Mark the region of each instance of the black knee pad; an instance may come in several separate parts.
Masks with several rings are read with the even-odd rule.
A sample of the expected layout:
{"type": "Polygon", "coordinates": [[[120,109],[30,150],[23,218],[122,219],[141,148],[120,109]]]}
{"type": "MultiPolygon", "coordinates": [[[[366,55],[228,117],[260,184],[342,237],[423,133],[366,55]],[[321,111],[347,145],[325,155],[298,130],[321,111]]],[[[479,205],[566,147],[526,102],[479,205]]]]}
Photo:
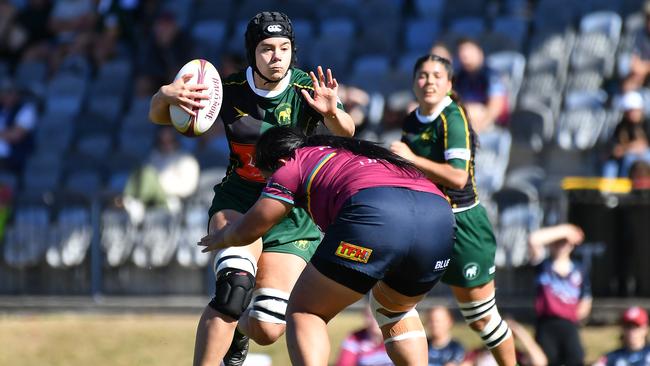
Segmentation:
{"type": "Polygon", "coordinates": [[[250,304],[255,284],[255,277],[249,272],[238,269],[229,268],[223,268],[217,275],[215,294],[208,306],[221,313],[227,315],[237,320],[250,304]]]}

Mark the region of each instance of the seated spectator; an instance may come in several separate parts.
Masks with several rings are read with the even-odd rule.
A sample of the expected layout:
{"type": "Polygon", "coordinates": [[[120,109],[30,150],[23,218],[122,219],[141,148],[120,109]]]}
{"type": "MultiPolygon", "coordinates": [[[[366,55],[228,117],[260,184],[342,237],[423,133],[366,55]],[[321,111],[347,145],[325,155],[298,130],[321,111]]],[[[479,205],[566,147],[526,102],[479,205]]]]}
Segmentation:
{"type": "Polygon", "coordinates": [[[447,45],[441,42],[437,42],[431,47],[430,52],[432,54],[445,58],[450,61],[453,61],[453,57],[447,45]]]}
{"type": "Polygon", "coordinates": [[[144,217],[144,212],[147,207],[159,207],[166,208],[173,213],[179,212],[182,207],[182,199],[186,198],[196,191],[200,172],[198,163],[192,155],[181,150],[176,131],[170,127],[161,127],[158,131],[155,147],[144,166],[138,169],[129,177],[124,192],[124,205],[134,223],[139,224],[144,217]]]}
{"type": "Polygon", "coordinates": [[[587,318],[591,310],[592,302],[589,275],[586,269],[572,259],[571,254],[575,247],[581,244],[584,239],[584,232],[578,227],[571,224],[563,224],[536,230],[530,234],[528,246],[531,263],[536,265],[536,291],[535,308],[537,320],[535,337],[548,359],[549,365],[582,365],[584,361],[584,352],[579,333],[579,322],[587,318]],[[544,255],[547,250],[548,258],[544,255]]]}
{"type": "Polygon", "coordinates": [[[650,164],[644,161],[639,160],[632,164],[630,169],[629,178],[632,182],[632,188],[636,190],[645,190],[650,189],[650,164]]]}
{"type": "Polygon", "coordinates": [[[31,153],[34,147],[34,140],[33,131],[35,127],[37,119],[37,109],[34,103],[27,101],[21,91],[12,81],[7,79],[2,81],[0,85],[0,169],[4,170],[8,170],[16,174],[21,173],[26,160],[31,153]]]}
{"type": "Polygon", "coordinates": [[[495,123],[506,124],[508,116],[508,108],[507,91],[505,86],[497,74],[487,67],[483,50],[476,41],[469,39],[461,39],[458,44],[457,54],[459,63],[459,69],[455,77],[454,84],[455,89],[468,109],[474,104],[480,104],[484,106],[486,110],[480,119],[473,122],[481,126],[495,123]]]}
{"type": "Polygon", "coordinates": [[[338,358],[335,364],[337,366],[388,366],[393,364],[386,351],[381,330],[371,312],[370,306],[366,306],[363,313],[364,319],[364,328],[357,330],[345,338],[341,345],[338,358]]]}
{"type": "Polygon", "coordinates": [[[428,366],[447,366],[460,365],[464,358],[465,352],[463,346],[456,340],[452,338],[451,331],[454,324],[454,320],[448,308],[441,306],[435,306],[428,311],[426,327],[428,335],[428,366]]]}
{"type": "MultiPolygon", "coordinates": [[[[523,366],[543,366],[548,365],[548,361],[543,351],[540,346],[520,323],[511,318],[505,318],[513,334],[516,344],[516,356],[518,365],[523,366]]],[[[461,366],[496,366],[497,362],[487,348],[481,347],[468,353],[461,366]]]]}
{"type": "Polygon", "coordinates": [[[602,356],[593,366],[616,366],[620,365],[631,366],[643,366],[650,365],[650,345],[647,340],[648,332],[648,313],[644,309],[637,306],[633,306],[625,310],[621,318],[622,335],[621,336],[622,346],[618,349],[610,352],[602,356]]]}
{"type": "Polygon", "coordinates": [[[603,168],[603,176],[608,178],[619,177],[627,177],[631,166],[635,161],[640,160],[650,162],[650,143],[648,125],[644,117],[643,104],[643,98],[638,92],[632,91],[625,94],[621,100],[621,107],[624,112],[623,118],[616,127],[613,134],[612,143],[611,156],[610,160],[606,162],[603,168]]]}
{"type": "Polygon", "coordinates": [[[370,101],[370,97],[366,91],[353,86],[339,85],[338,94],[341,101],[345,109],[350,115],[354,122],[356,127],[362,126],[366,118],[367,110],[370,101]]]}
{"type": "Polygon", "coordinates": [[[632,91],[637,90],[647,84],[650,71],[650,1],[646,1],[643,7],[643,10],[645,18],[645,26],[639,30],[635,38],[630,61],[630,70],[628,75],[623,79],[622,88],[625,91],[632,91]]]}

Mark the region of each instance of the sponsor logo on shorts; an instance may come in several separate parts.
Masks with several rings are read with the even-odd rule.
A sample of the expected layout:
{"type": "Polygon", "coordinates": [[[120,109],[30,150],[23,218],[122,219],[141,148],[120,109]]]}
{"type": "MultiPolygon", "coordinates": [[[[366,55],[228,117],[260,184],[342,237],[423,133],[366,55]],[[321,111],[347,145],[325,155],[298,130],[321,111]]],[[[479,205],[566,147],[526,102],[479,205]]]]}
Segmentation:
{"type": "Polygon", "coordinates": [[[355,245],[342,241],[341,241],[335,253],[337,256],[354,261],[365,263],[367,263],[372,252],[372,249],[367,248],[355,245]]]}
{"type": "Polygon", "coordinates": [[[436,263],[434,269],[435,270],[441,270],[447,268],[449,264],[450,260],[451,259],[445,259],[447,260],[436,261],[436,263]]]}
{"type": "Polygon", "coordinates": [[[480,272],[480,267],[477,263],[473,262],[466,264],[463,269],[463,275],[465,279],[470,280],[476,279],[479,276],[480,272]]]}
{"type": "Polygon", "coordinates": [[[310,242],[309,240],[298,240],[293,242],[293,245],[297,248],[303,251],[309,250],[310,242]]]}
{"type": "Polygon", "coordinates": [[[495,266],[491,266],[488,270],[488,274],[492,274],[495,273],[496,270],[495,266]]]}

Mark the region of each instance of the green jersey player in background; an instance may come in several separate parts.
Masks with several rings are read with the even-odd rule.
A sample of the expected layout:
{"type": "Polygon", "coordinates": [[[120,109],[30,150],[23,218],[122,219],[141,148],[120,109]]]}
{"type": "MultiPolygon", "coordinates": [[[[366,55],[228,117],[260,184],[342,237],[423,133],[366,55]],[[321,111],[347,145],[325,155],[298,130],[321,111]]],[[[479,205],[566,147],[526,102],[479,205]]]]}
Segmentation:
{"type": "Polygon", "coordinates": [[[451,262],[441,281],[450,285],[463,316],[470,327],[480,335],[483,342],[490,350],[499,364],[512,366],[516,364],[513,338],[506,322],[501,319],[496,305],[494,280],[496,243],[492,228],[485,210],[479,201],[474,174],[475,134],[465,115],[464,109],[456,102],[457,98],[452,91],[453,70],[449,60],[435,55],[427,55],[418,59],[414,67],[413,89],[419,106],[404,120],[402,140],[391,144],[392,151],[411,161],[424,172],[427,177],[442,189],[452,206],[456,220],[456,235],[451,262]]]}

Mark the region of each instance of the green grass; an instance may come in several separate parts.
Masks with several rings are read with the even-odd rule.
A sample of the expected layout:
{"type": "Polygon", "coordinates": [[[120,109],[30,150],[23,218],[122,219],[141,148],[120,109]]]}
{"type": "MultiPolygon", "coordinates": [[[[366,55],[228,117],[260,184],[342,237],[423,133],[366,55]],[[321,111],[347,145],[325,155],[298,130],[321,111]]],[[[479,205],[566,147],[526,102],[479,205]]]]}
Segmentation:
{"type": "MultiPolygon", "coordinates": [[[[193,315],[90,315],[57,314],[53,315],[0,315],[0,365],[12,365],[29,366],[34,365],[65,366],[88,365],[98,366],[171,365],[187,365],[191,363],[195,329],[199,314],[193,315]]],[[[615,327],[589,327],[582,330],[583,342],[586,347],[588,361],[593,361],[602,353],[617,346],[618,333],[615,327]]],[[[347,333],[361,326],[362,318],[358,313],[343,313],[334,319],[329,326],[332,347],[331,362],[336,356],[338,345],[347,333]]],[[[283,338],[273,346],[263,347],[252,344],[251,352],[266,353],[272,357],[274,366],[290,365],[283,338]]],[[[479,339],[463,324],[456,324],[453,334],[468,347],[479,346],[479,339]]]]}

